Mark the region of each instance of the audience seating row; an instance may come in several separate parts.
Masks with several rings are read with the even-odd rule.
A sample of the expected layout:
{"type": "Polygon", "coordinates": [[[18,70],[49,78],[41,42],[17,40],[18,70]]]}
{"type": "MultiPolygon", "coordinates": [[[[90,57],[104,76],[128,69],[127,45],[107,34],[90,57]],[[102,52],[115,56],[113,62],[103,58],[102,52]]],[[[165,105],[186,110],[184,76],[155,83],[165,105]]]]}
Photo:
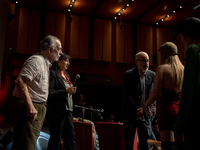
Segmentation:
{"type": "MultiPolygon", "coordinates": [[[[98,133],[99,146],[100,150],[124,150],[125,148],[124,138],[123,123],[119,123],[101,122],[97,122],[96,125],[97,135],[98,133]]],[[[92,150],[94,149],[92,131],[92,124],[87,122],[84,122],[83,141],[83,150],[92,150]]],[[[76,136],[77,150],[81,150],[82,124],[82,122],[80,121],[74,121],[74,125],[76,133],[76,136]]],[[[133,149],[136,150],[137,150],[137,133],[136,131],[135,138],[133,149]]]]}

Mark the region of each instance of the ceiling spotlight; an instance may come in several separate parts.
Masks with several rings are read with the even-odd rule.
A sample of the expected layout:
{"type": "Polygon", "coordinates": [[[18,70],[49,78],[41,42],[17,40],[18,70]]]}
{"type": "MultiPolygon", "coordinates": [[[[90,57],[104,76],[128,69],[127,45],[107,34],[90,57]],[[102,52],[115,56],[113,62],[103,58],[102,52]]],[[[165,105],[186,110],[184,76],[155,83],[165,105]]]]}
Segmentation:
{"type": "Polygon", "coordinates": [[[18,4],[18,1],[16,1],[16,4],[18,4]]]}
{"type": "Polygon", "coordinates": [[[70,12],[74,5],[75,1],[76,0],[69,0],[71,1],[68,7],[67,11],[70,12]]]}
{"type": "Polygon", "coordinates": [[[135,0],[131,0],[133,1],[135,0]]]}
{"type": "Polygon", "coordinates": [[[169,17],[169,15],[166,16],[169,17]]]}
{"type": "Polygon", "coordinates": [[[172,12],[175,13],[175,11],[172,12]]]}
{"type": "Polygon", "coordinates": [[[161,19],[161,21],[164,21],[164,19],[161,19]]]}
{"type": "Polygon", "coordinates": [[[155,24],[158,25],[158,22],[155,24]]]}
{"type": "MultiPolygon", "coordinates": [[[[118,19],[116,18],[121,15],[127,7],[129,7],[131,3],[130,0],[129,1],[125,6],[120,9],[114,17],[114,19],[118,19]]],[[[133,1],[135,0],[131,0],[133,1]]]]}
{"type": "Polygon", "coordinates": [[[182,8],[182,6],[179,7],[182,8]]]}

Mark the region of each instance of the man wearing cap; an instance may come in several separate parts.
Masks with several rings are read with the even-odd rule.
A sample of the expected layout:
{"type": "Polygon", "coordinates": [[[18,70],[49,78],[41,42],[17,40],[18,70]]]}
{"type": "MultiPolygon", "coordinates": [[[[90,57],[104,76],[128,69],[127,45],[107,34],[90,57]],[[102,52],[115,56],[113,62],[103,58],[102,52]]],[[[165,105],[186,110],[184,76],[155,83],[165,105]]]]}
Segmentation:
{"type": "Polygon", "coordinates": [[[133,143],[135,135],[136,129],[137,127],[138,134],[139,136],[140,150],[149,150],[149,147],[148,140],[151,133],[150,124],[151,113],[148,114],[146,110],[145,109],[145,103],[151,92],[153,87],[155,75],[155,72],[148,70],[150,61],[149,57],[147,53],[143,51],[139,52],[135,55],[135,59],[136,67],[126,71],[123,82],[124,101],[123,108],[124,133],[125,146],[125,150],[133,150],[133,143]]]}

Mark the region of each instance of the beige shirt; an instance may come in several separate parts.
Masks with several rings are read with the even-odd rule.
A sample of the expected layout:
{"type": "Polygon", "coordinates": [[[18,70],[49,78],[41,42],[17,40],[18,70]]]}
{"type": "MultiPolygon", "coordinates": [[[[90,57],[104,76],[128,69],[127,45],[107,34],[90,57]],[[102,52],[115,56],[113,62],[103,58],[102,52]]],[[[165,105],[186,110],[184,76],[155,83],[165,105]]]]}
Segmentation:
{"type": "MultiPolygon", "coordinates": [[[[28,58],[24,64],[20,72],[19,76],[22,76],[27,78],[31,80],[27,84],[28,90],[30,97],[33,102],[46,102],[47,100],[48,95],[49,79],[49,68],[51,65],[51,64],[47,58],[43,54],[39,53],[36,54],[28,58]]],[[[13,92],[13,96],[17,97],[21,97],[20,96],[16,87],[15,88],[13,92]]]]}

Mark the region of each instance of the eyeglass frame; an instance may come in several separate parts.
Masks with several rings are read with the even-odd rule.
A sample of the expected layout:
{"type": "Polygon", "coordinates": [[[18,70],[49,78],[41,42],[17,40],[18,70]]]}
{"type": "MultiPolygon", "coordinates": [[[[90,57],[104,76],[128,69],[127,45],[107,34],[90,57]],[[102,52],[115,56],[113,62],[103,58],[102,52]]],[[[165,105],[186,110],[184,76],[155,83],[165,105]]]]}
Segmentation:
{"type": "Polygon", "coordinates": [[[143,60],[136,59],[136,61],[140,61],[144,63],[148,63],[146,62],[150,63],[152,61],[149,59],[146,60],[142,59],[143,60]]]}

